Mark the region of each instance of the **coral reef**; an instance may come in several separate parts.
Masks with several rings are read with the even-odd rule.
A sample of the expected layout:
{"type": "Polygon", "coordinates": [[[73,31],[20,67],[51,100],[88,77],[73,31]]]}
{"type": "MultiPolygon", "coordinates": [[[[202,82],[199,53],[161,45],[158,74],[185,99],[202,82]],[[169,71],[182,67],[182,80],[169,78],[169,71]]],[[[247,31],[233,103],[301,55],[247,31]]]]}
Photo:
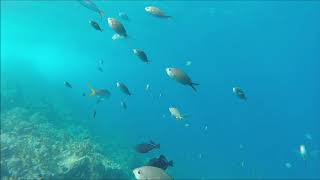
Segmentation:
{"type": "Polygon", "coordinates": [[[91,138],[88,131],[78,126],[71,125],[61,128],[50,122],[45,115],[39,112],[35,112],[29,109],[17,107],[1,113],[1,175],[14,177],[24,179],[35,179],[39,175],[45,178],[82,179],[127,179],[131,178],[131,169],[124,159],[121,163],[111,157],[114,155],[108,155],[101,145],[100,145],[91,138]]]}

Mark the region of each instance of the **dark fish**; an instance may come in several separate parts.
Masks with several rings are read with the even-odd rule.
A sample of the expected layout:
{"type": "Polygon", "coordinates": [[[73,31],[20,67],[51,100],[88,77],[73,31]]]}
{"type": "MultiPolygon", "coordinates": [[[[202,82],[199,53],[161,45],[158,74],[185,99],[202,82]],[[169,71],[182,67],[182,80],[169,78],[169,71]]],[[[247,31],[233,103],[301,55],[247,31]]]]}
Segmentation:
{"type": "Polygon", "coordinates": [[[80,4],[89,9],[96,12],[100,15],[100,16],[102,20],[102,16],[104,15],[104,12],[98,8],[98,7],[93,1],[89,0],[78,0],[80,4]]]}
{"type": "Polygon", "coordinates": [[[127,109],[127,106],[125,102],[123,101],[121,102],[121,106],[123,109],[127,109]]]}
{"type": "Polygon", "coordinates": [[[100,26],[96,21],[91,20],[90,22],[89,20],[89,23],[93,28],[102,32],[103,31],[100,26]]]}
{"type": "Polygon", "coordinates": [[[96,115],[96,110],[94,110],[93,115],[93,119],[95,119],[96,115]]]}
{"type": "Polygon", "coordinates": [[[127,86],[123,83],[119,82],[116,83],[116,84],[119,89],[124,93],[130,96],[133,94],[129,91],[129,90],[127,86]]]}
{"type": "Polygon", "coordinates": [[[133,49],[133,53],[141,60],[144,62],[149,63],[150,62],[146,54],[143,50],[139,49],[135,49],[137,48],[133,49]]]}
{"type": "Polygon", "coordinates": [[[65,81],[64,80],[64,85],[69,88],[72,88],[71,84],[69,82],[65,81]]]}
{"type": "Polygon", "coordinates": [[[235,87],[234,86],[233,91],[239,98],[243,100],[247,100],[247,98],[243,90],[239,87],[235,87]]]}
{"type": "Polygon", "coordinates": [[[160,168],[164,170],[166,170],[169,166],[173,167],[173,161],[168,161],[164,155],[160,155],[159,158],[154,158],[150,160],[147,164],[147,166],[151,166],[160,168]]]}
{"type": "Polygon", "coordinates": [[[98,70],[101,72],[103,72],[102,66],[101,68],[99,65],[98,70]]]}
{"type": "Polygon", "coordinates": [[[150,141],[149,143],[145,143],[139,144],[135,146],[135,150],[140,153],[147,153],[152,150],[155,149],[160,149],[160,144],[155,144],[154,142],[150,141]]]}

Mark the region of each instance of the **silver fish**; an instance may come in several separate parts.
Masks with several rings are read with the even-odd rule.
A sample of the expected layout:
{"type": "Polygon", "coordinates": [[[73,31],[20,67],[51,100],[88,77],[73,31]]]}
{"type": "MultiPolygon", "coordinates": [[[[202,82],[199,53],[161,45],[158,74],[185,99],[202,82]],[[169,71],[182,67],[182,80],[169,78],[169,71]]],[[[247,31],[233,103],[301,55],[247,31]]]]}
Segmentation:
{"type": "Polygon", "coordinates": [[[127,33],[125,28],[121,22],[114,18],[109,17],[108,19],[107,17],[107,20],[109,27],[115,31],[117,35],[118,33],[119,35],[124,37],[128,37],[127,33]]]}
{"type": "Polygon", "coordinates": [[[98,8],[98,7],[93,1],[89,0],[78,0],[80,4],[89,9],[93,11],[98,13],[101,17],[102,18],[104,14],[104,12],[98,8]]]}
{"type": "Polygon", "coordinates": [[[199,84],[192,82],[191,78],[184,72],[181,70],[177,68],[166,68],[166,72],[168,76],[180,83],[184,85],[187,85],[193,88],[194,91],[198,91],[197,90],[195,87],[196,85],[200,85],[199,84]]]}
{"type": "Polygon", "coordinates": [[[173,178],[166,173],[163,169],[157,167],[149,166],[143,166],[138,168],[137,168],[133,170],[133,173],[136,179],[141,180],[156,180],[154,179],[161,180],[173,180],[173,178]]]}
{"type": "Polygon", "coordinates": [[[169,110],[172,116],[176,118],[177,120],[181,120],[185,118],[184,115],[181,114],[179,110],[175,107],[169,107],[169,110]]]}
{"type": "Polygon", "coordinates": [[[147,6],[149,7],[145,7],[145,11],[150,14],[157,17],[164,18],[171,18],[171,16],[166,15],[160,8],[153,6],[147,6]]]}

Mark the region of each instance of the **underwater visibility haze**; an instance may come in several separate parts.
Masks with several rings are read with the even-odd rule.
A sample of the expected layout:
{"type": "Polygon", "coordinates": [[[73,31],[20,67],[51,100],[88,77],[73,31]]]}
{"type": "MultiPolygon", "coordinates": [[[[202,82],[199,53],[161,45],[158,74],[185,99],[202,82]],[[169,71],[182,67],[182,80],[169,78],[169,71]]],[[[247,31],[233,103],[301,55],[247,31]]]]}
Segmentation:
{"type": "Polygon", "coordinates": [[[1,178],[28,179],[154,179],[320,179],[320,110],[320,80],[320,2],[316,1],[105,1],[79,0],[75,1],[1,1],[1,178]]]}

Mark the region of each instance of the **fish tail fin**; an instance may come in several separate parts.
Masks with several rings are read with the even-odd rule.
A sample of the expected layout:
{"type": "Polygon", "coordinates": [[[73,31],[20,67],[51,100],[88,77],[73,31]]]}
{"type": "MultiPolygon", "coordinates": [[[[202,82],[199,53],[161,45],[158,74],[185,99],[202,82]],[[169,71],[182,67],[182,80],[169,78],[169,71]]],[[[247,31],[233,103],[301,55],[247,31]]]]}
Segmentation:
{"type": "Polygon", "coordinates": [[[174,167],[174,164],[172,160],[171,159],[168,163],[169,166],[174,167]]]}
{"type": "Polygon", "coordinates": [[[90,96],[94,96],[96,93],[95,89],[92,88],[89,83],[86,83],[86,85],[91,91],[92,92],[88,95],[90,96]]]}
{"type": "Polygon", "coordinates": [[[195,86],[198,86],[200,84],[196,83],[191,83],[190,85],[194,91],[198,91],[197,90],[195,86]]]}

